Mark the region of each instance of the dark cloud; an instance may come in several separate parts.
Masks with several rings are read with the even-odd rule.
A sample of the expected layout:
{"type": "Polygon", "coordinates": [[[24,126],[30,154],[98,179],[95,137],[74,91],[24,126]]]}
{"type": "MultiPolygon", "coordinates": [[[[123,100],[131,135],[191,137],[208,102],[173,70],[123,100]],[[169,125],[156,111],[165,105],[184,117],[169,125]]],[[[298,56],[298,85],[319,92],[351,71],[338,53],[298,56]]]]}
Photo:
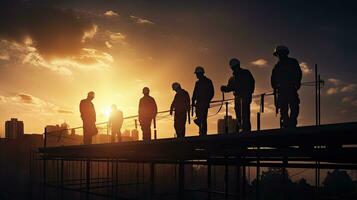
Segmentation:
{"type": "Polygon", "coordinates": [[[46,3],[34,3],[30,1],[26,2],[14,1],[5,1],[0,8],[0,37],[18,42],[23,42],[27,36],[32,39],[34,45],[43,56],[50,57],[63,57],[75,55],[80,51],[84,44],[84,36],[96,27],[89,19],[82,17],[74,11],[69,9],[62,9],[46,3]]]}
{"type": "Polygon", "coordinates": [[[19,94],[18,97],[19,97],[21,102],[29,104],[33,104],[34,103],[33,100],[32,96],[24,94],[19,94]]]}

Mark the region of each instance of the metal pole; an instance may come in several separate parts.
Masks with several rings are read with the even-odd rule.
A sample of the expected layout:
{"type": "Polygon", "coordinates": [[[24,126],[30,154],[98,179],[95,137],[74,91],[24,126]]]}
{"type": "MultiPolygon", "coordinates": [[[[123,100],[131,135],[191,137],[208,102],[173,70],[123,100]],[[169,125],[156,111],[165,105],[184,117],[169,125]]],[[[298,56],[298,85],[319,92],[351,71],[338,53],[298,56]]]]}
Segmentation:
{"type": "MultiPolygon", "coordinates": [[[[47,195],[46,196],[46,192],[47,176],[47,163],[46,156],[44,153],[43,158],[43,199],[45,200],[47,195]]],[[[44,132],[44,149],[46,153],[47,141],[47,130],[45,127],[44,132]]]]}
{"type": "MultiPolygon", "coordinates": [[[[246,199],[246,168],[245,163],[244,164],[243,162],[242,171],[243,171],[242,174],[242,199],[246,199]]],[[[245,158],[244,157],[244,162],[245,162],[245,158]]]]}
{"type": "Polygon", "coordinates": [[[152,200],[155,192],[155,164],[152,162],[150,165],[150,196],[152,200]]]}
{"type": "Polygon", "coordinates": [[[318,77],[318,125],[321,125],[321,79],[319,74],[318,77]]]}
{"type": "Polygon", "coordinates": [[[228,173],[229,173],[228,169],[228,165],[225,165],[224,182],[225,180],[224,189],[225,189],[224,194],[225,198],[229,197],[228,196],[228,181],[229,183],[228,178],[228,173]]]}
{"type": "Polygon", "coordinates": [[[315,64],[315,123],[317,127],[318,124],[318,83],[317,64],[315,64]]]}
{"type": "Polygon", "coordinates": [[[63,199],[64,187],[64,161],[62,157],[61,162],[61,166],[60,177],[60,181],[61,195],[61,199],[63,199]]]}
{"type": "Polygon", "coordinates": [[[239,166],[236,167],[237,180],[236,187],[237,193],[236,197],[238,198],[236,199],[241,199],[241,182],[240,180],[241,176],[240,171],[241,167],[239,166]]]}
{"type": "Polygon", "coordinates": [[[91,173],[91,166],[90,168],[91,162],[89,158],[87,158],[86,165],[86,196],[87,200],[89,200],[90,183],[91,173]]]}
{"type": "Polygon", "coordinates": [[[261,127],[260,125],[261,121],[260,119],[261,115],[260,112],[257,112],[257,131],[260,131],[261,127]]]}
{"type": "Polygon", "coordinates": [[[184,173],[185,173],[184,167],[184,163],[182,162],[180,162],[179,165],[179,175],[178,173],[179,178],[178,183],[179,181],[178,185],[179,199],[183,199],[184,197],[184,175],[185,177],[184,173]]]}
{"type": "Polygon", "coordinates": [[[156,116],[153,120],[154,128],[154,139],[156,140],[157,139],[157,135],[156,122],[156,116]]]}
{"type": "Polygon", "coordinates": [[[211,174],[211,164],[208,163],[207,166],[207,181],[208,195],[208,199],[212,198],[211,197],[212,184],[212,180],[210,179],[212,179],[211,174]]]}
{"type": "Polygon", "coordinates": [[[229,129],[228,124],[228,102],[225,102],[226,111],[225,116],[225,134],[228,134],[229,129]]]}
{"type": "MultiPolygon", "coordinates": [[[[256,174],[256,200],[260,200],[260,158],[258,155],[257,159],[256,174]]],[[[259,151],[259,146],[258,149],[259,151]]]]}

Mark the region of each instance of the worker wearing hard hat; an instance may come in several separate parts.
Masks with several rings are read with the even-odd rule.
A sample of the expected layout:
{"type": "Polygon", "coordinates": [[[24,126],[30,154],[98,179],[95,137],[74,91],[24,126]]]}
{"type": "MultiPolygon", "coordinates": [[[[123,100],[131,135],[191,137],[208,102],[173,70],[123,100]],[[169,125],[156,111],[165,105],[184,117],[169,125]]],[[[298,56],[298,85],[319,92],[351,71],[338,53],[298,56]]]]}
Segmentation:
{"type": "Polygon", "coordinates": [[[188,93],[186,90],[182,89],[180,84],[176,82],[172,84],[172,88],[176,93],[173,101],[170,108],[170,115],[172,115],[174,111],[174,127],[176,132],[177,138],[184,138],[185,136],[185,126],[187,119],[187,117],[190,113],[190,98],[188,93]]]}
{"type": "Polygon", "coordinates": [[[118,138],[118,142],[121,142],[121,130],[123,123],[123,112],[117,108],[117,107],[114,103],[111,107],[111,112],[108,124],[111,129],[111,142],[115,142],[116,141],[116,137],[118,138]]]}
{"type": "Polygon", "coordinates": [[[255,81],[250,71],[246,69],[241,68],[239,59],[234,58],[230,60],[229,64],[233,72],[233,76],[229,80],[227,85],[221,86],[221,92],[233,92],[235,99],[235,109],[237,121],[238,122],[237,127],[237,132],[239,132],[239,129],[242,128],[243,132],[248,132],[251,130],[250,113],[250,105],[252,101],[252,95],[254,91],[255,87],[255,81]]]}
{"type": "Polygon", "coordinates": [[[199,135],[202,136],[207,135],[207,123],[208,111],[210,104],[210,102],[214,96],[214,88],[213,84],[211,80],[205,76],[205,72],[203,67],[200,66],[196,67],[194,74],[195,73],[198,80],[196,81],[192,97],[192,105],[195,107],[196,111],[196,119],[194,120],[195,124],[199,127],[199,135]]]}
{"type": "Polygon", "coordinates": [[[278,62],[273,69],[271,77],[271,84],[274,90],[278,97],[276,105],[280,110],[281,122],[281,128],[296,127],[297,125],[297,120],[299,113],[299,107],[300,101],[298,91],[300,89],[302,77],[302,72],[298,61],[294,58],[288,57],[289,49],[285,46],[279,44],[274,51],[273,55],[278,58],[278,62]],[[290,116],[289,113],[289,108],[290,110],[290,116]]]}
{"type": "Polygon", "coordinates": [[[149,95],[150,91],[149,87],[144,87],[143,90],[143,94],[144,96],[140,99],[139,106],[139,120],[140,124],[143,134],[143,141],[147,141],[151,140],[151,124],[157,114],[157,105],[154,98],[149,95]]]}

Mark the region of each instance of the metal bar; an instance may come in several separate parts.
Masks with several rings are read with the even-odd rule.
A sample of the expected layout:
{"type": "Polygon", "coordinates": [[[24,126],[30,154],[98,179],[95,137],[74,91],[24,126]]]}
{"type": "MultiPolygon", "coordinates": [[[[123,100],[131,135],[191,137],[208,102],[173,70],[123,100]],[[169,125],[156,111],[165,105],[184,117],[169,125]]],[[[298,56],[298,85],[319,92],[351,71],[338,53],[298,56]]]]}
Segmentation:
{"type": "Polygon", "coordinates": [[[178,193],[179,199],[184,199],[184,186],[185,188],[184,180],[185,174],[184,163],[180,162],[179,165],[178,178],[179,176],[178,181],[178,193]]]}
{"type": "Polygon", "coordinates": [[[317,64],[315,64],[315,122],[317,126],[318,124],[318,77],[317,64]]]}
{"type": "Polygon", "coordinates": [[[155,191],[155,165],[152,161],[150,164],[150,195],[151,199],[153,198],[155,191]]]}
{"type": "Polygon", "coordinates": [[[261,116],[260,112],[257,112],[257,131],[260,131],[261,129],[261,116]]]}
{"type": "Polygon", "coordinates": [[[225,169],[224,176],[224,190],[225,198],[229,197],[228,196],[229,183],[228,185],[229,181],[228,177],[229,179],[228,173],[229,175],[228,165],[225,165],[224,168],[225,169]]]}
{"type": "Polygon", "coordinates": [[[90,196],[89,198],[90,187],[91,179],[90,181],[91,177],[91,162],[89,158],[88,158],[86,162],[86,194],[87,194],[86,196],[87,200],[89,200],[90,196]]]}
{"type": "MultiPolygon", "coordinates": [[[[212,179],[211,174],[212,176],[211,167],[212,167],[211,164],[208,163],[207,168],[207,185],[208,191],[211,191],[212,189],[212,179]]],[[[209,193],[208,196],[209,194],[208,199],[211,199],[211,195],[209,193]]]]}
{"type": "Polygon", "coordinates": [[[225,105],[226,110],[225,113],[225,134],[228,134],[229,130],[228,123],[228,102],[226,102],[225,105]]]}

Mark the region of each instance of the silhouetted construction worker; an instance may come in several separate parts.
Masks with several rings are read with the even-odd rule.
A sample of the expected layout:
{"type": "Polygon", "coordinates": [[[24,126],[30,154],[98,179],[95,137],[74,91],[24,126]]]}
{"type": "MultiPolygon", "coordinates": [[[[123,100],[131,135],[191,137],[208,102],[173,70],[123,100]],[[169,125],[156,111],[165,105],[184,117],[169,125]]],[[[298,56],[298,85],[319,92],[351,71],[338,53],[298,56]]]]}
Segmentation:
{"type": "Polygon", "coordinates": [[[91,144],[92,142],[92,136],[96,135],[98,132],[96,125],[96,114],[94,106],[92,102],[92,101],[95,97],[95,93],[92,91],[87,94],[87,98],[80,101],[80,110],[81,116],[83,123],[83,143],[86,144],[91,144]]]}
{"type": "Polygon", "coordinates": [[[191,114],[190,113],[190,98],[188,93],[186,90],[182,89],[180,84],[176,82],[172,84],[172,88],[176,93],[173,101],[170,108],[170,114],[171,116],[174,110],[174,127],[178,138],[182,138],[185,137],[185,126],[187,118],[187,115],[191,114]]]}
{"type": "Polygon", "coordinates": [[[195,124],[199,127],[199,133],[202,137],[202,135],[207,135],[207,119],[208,111],[210,104],[210,102],[214,96],[214,87],[211,80],[204,75],[205,72],[203,67],[199,66],[197,66],[194,73],[195,73],[198,80],[196,81],[192,97],[192,104],[196,109],[196,117],[198,117],[194,120],[195,124]]]}
{"type": "Polygon", "coordinates": [[[280,123],[282,128],[293,127],[297,127],[297,118],[299,114],[299,107],[300,101],[299,96],[297,91],[299,90],[301,86],[302,72],[298,61],[294,58],[288,57],[289,49],[285,46],[279,45],[281,46],[277,46],[273,54],[274,56],[278,57],[279,61],[275,66],[272,72],[271,79],[271,84],[277,97],[276,102],[277,109],[280,109],[280,116],[281,114],[280,123]],[[290,116],[289,113],[289,107],[290,109],[290,116]]]}
{"type": "Polygon", "coordinates": [[[244,132],[248,132],[251,130],[250,115],[250,105],[252,101],[252,95],[254,91],[255,87],[255,81],[250,71],[246,69],[241,68],[239,59],[234,58],[230,60],[229,64],[233,72],[233,76],[229,80],[227,86],[221,86],[221,92],[233,92],[235,99],[235,107],[236,117],[238,122],[237,127],[238,133],[240,126],[244,132]]]}
{"type": "Polygon", "coordinates": [[[111,141],[114,142],[115,142],[116,138],[115,140],[116,136],[118,138],[118,142],[121,142],[121,130],[123,122],[123,115],[122,111],[118,110],[116,105],[114,103],[111,107],[111,112],[109,120],[109,125],[111,128],[111,141]]]}
{"type": "Polygon", "coordinates": [[[148,142],[151,138],[151,124],[154,118],[156,117],[157,113],[157,106],[155,101],[154,98],[149,95],[150,91],[148,87],[143,87],[143,92],[144,96],[140,99],[139,106],[139,120],[140,124],[143,134],[143,140],[148,142]]]}

